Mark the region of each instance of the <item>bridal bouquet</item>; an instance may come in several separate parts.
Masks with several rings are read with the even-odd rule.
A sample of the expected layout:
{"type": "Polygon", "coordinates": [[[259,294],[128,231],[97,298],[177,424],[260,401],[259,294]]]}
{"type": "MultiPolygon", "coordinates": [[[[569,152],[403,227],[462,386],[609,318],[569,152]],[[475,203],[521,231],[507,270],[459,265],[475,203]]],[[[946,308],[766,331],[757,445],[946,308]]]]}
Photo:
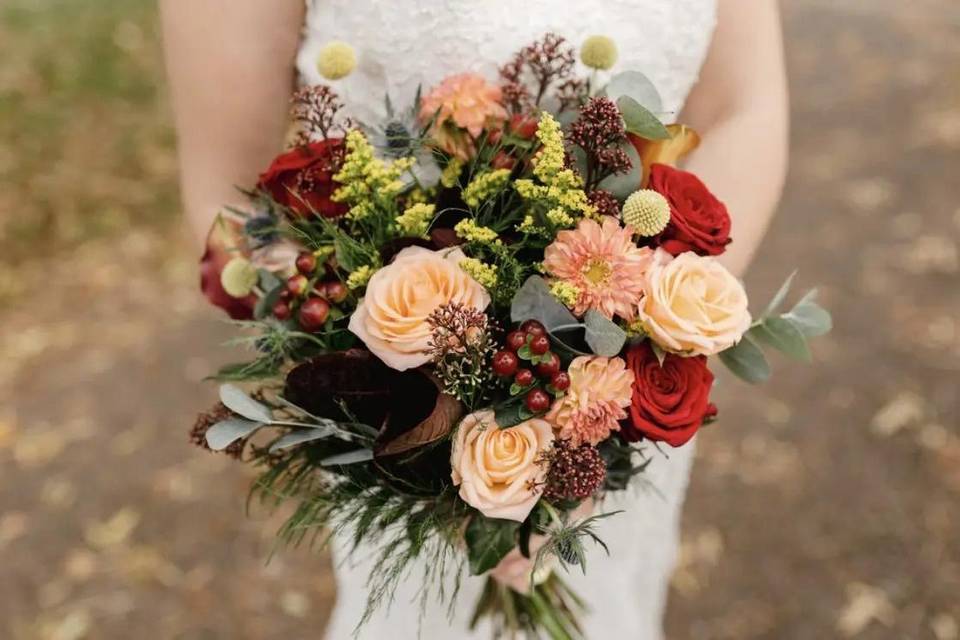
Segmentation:
{"type": "MultiPolygon", "coordinates": [[[[762,346],[809,360],[807,338],[827,332],[831,320],[810,293],[782,313],[789,281],[761,314],[752,317],[743,285],[717,260],[731,241],[731,220],[725,207],[696,176],[675,166],[698,142],[697,133],[682,125],[663,125],[658,91],[642,73],[626,71],[600,82],[617,57],[614,42],[595,35],[577,52],[559,36],[549,35],[519,51],[492,79],[469,73],[450,76],[401,109],[386,100],[384,122],[352,122],[331,86],[304,87],[293,100],[298,136],[261,176],[246,210],[225,210],[215,222],[202,263],[202,291],[233,318],[253,358],[219,370],[221,404],[199,418],[191,434],[197,444],[248,461],[260,470],[251,496],[270,505],[292,505],[279,535],[283,542],[323,544],[334,538],[349,550],[377,554],[369,580],[369,615],[415,569],[422,571],[424,604],[436,592],[452,603],[463,571],[489,577],[473,621],[490,616],[499,635],[521,632],[558,639],[580,637],[577,617],[583,603],[562,581],[562,569],[586,568],[590,547],[604,545],[596,528],[607,493],[626,490],[660,445],[680,447],[718,415],[711,399],[713,356],[747,381],[761,382],[769,373],[762,346]]],[[[347,45],[335,42],[320,54],[320,71],[333,80],[349,73],[355,56],[347,45]]]]}

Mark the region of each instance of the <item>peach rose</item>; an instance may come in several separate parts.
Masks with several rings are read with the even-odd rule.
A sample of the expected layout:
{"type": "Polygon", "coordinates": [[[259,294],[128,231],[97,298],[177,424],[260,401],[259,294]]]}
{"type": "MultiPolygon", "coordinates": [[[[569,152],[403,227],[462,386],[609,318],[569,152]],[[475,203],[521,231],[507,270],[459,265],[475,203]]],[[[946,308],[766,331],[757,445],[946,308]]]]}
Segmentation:
{"type": "Polygon", "coordinates": [[[393,262],[375,273],[367,285],[365,296],[349,320],[349,330],[359,337],[371,352],[392,368],[402,371],[425,364],[431,359],[427,352],[432,330],[426,319],[432,312],[444,304],[455,303],[482,310],[490,304],[490,297],[484,288],[464,272],[457,264],[466,257],[459,249],[434,251],[419,247],[408,247],[397,254],[393,262]]]}
{"type": "Polygon", "coordinates": [[[540,497],[547,470],[542,456],[552,445],[554,438],[551,425],[544,420],[535,418],[503,430],[496,424],[494,411],[486,410],[467,415],[460,424],[455,435],[451,455],[452,477],[454,484],[460,487],[459,495],[468,504],[479,510],[485,517],[506,519],[523,522],[540,497]]]}
{"type": "Polygon", "coordinates": [[[647,272],[648,283],[639,305],[637,318],[655,342],[664,348],[679,353],[703,355],[713,355],[737,343],[750,326],[751,322],[746,293],[741,283],[723,266],[713,258],[685,252],[672,259],[665,251],[658,248],[654,265],[647,272]]]}

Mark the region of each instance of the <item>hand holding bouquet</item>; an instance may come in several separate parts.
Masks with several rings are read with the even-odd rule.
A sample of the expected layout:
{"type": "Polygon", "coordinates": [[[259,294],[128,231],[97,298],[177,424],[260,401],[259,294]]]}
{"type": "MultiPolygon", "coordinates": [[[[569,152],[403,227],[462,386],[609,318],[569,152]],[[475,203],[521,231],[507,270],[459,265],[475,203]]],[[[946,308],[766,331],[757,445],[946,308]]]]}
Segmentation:
{"type": "MultiPolygon", "coordinates": [[[[380,555],[370,578],[369,614],[420,561],[425,588],[441,590],[445,574],[491,575],[474,617],[492,616],[503,633],[524,630],[557,638],[577,638],[579,601],[554,568],[585,567],[590,544],[604,546],[595,529],[606,493],[624,490],[649,462],[648,443],[681,446],[716,417],[708,357],[715,356],[739,376],[756,383],[769,375],[762,344],[808,360],[807,338],[827,332],[831,320],[808,293],[788,313],[779,312],[790,281],[761,315],[752,319],[743,285],[716,260],[731,241],[731,216],[700,180],[674,165],[699,142],[689,127],[661,124],[658,92],[641,73],[625,72],[599,83],[617,50],[610,40],[596,36],[583,45],[580,62],[593,73],[580,76],[575,51],[557,36],[548,35],[520,51],[493,80],[469,73],[449,77],[401,111],[387,101],[385,122],[353,123],[330,86],[305,87],[293,99],[300,137],[266,170],[250,195],[252,212],[225,211],[215,223],[202,264],[202,290],[234,319],[255,357],[221,369],[221,404],[198,420],[192,435],[198,444],[248,460],[262,472],[251,491],[265,503],[296,505],[279,535],[286,543],[325,542],[336,535],[354,549],[367,544],[380,555]],[[231,383],[252,382],[250,394],[231,383]]],[[[350,71],[327,60],[333,77],[350,71]]]]}

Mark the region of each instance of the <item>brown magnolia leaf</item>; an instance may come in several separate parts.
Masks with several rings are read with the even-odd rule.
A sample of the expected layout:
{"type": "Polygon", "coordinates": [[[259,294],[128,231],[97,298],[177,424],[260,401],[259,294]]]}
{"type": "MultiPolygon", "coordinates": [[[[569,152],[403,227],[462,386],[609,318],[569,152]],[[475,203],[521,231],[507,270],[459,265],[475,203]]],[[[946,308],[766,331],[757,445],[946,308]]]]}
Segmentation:
{"type": "Polygon", "coordinates": [[[399,435],[389,437],[397,432],[395,419],[392,415],[381,436],[383,440],[377,447],[376,452],[377,456],[387,456],[399,454],[437,441],[448,435],[463,413],[463,408],[460,402],[454,397],[441,392],[435,379],[423,373],[422,376],[433,384],[437,391],[435,403],[432,410],[428,416],[412,428],[400,431],[399,435]]]}
{"type": "Polygon", "coordinates": [[[345,420],[354,417],[359,421],[372,427],[379,429],[390,413],[394,388],[399,387],[399,379],[403,374],[388,367],[368,351],[359,348],[321,355],[297,366],[286,377],[284,399],[315,415],[336,420],[345,420]],[[345,414],[342,407],[346,407],[349,414],[345,414]]]}
{"type": "Polygon", "coordinates": [[[649,179],[650,168],[654,163],[676,166],[680,160],[696,148],[700,142],[700,138],[696,131],[686,125],[678,124],[671,124],[666,127],[671,137],[663,140],[650,140],[628,133],[628,137],[640,156],[643,168],[643,179],[641,187],[646,187],[649,179]]]}

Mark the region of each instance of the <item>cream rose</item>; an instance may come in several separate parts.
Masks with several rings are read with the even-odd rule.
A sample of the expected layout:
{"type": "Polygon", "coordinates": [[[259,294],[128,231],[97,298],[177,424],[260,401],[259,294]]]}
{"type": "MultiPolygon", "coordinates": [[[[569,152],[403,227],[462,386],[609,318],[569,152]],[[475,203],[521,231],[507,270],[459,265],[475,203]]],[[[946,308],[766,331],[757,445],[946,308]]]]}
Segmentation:
{"type": "Polygon", "coordinates": [[[686,252],[672,259],[665,251],[658,249],[654,265],[647,272],[647,284],[639,305],[637,318],[653,339],[663,347],[671,351],[704,355],[713,355],[737,343],[750,326],[751,322],[746,293],[741,283],[715,259],[686,252]]]}
{"type": "Polygon", "coordinates": [[[367,285],[365,296],[351,317],[348,328],[362,340],[369,349],[387,365],[400,371],[426,364],[431,357],[426,353],[432,330],[425,319],[435,310],[444,304],[455,303],[482,310],[488,306],[490,297],[484,288],[459,268],[458,263],[466,257],[460,250],[433,251],[419,247],[409,247],[400,252],[391,264],[377,271],[367,285]]]}
{"type": "Polygon", "coordinates": [[[547,470],[542,454],[551,448],[554,438],[551,425],[544,420],[535,418],[502,430],[496,423],[493,411],[487,410],[467,415],[460,424],[455,435],[451,455],[452,477],[454,484],[460,487],[459,494],[462,499],[488,517],[505,519],[523,522],[540,497],[547,470]]]}

